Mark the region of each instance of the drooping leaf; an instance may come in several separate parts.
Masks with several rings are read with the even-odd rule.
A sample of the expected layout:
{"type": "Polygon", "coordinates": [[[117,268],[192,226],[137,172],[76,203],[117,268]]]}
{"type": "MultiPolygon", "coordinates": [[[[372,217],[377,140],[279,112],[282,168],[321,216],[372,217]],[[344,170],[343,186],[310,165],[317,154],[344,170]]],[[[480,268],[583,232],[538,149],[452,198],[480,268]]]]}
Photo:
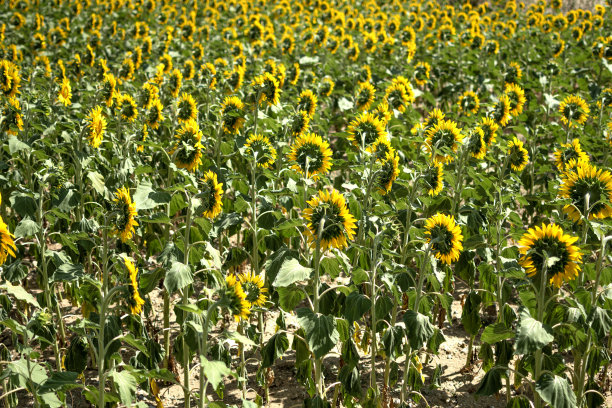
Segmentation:
{"type": "Polygon", "coordinates": [[[135,396],[138,385],[136,378],[127,370],[121,371],[114,371],[110,376],[113,380],[114,383],[121,402],[127,406],[130,406],[135,399],[135,396]]]}
{"type": "Polygon", "coordinates": [[[309,279],[312,270],[311,268],[302,266],[298,260],[294,258],[290,258],[285,260],[279,270],[273,283],[273,286],[278,287],[287,287],[294,283],[305,280],[309,279]]]}
{"type": "Polygon", "coordinates": [[[210,361],[206,359],[201,362],[204,369],[204,372],[209,382],[216,391],[219,385],[223,380],[223,378],[232,374],[232,371],[221,361],[210,361]]]}
{"type": "Polygon", "coordinates": [[[262,355],[262,360],[261,364],[263,368],[271,367],[277,359],[280,358],[289,347],[289,342],[286,333],[281,332],[273,335],[264,346],[261,351],[262,355]]]}
{"type": "Polygon", "coordinates": [[[168,291],[169,293],[173,293],[184,288],[189,285],[193,282],[193,278],[191,270],[189,266],[177,261],[172,263],[170,270],[166,274],[164,281],[164,286],[168,291]]]}
{"type": "Polygon", "coordinates": [[[351,325],[356,321],[358,321],[371,307],[371,300],[366,296],[355,291],[350,293],[347,297],[345,303],[344,316],[351,325]]]}
{"type": "Polygon", "coordinates": [[[519,311],[520,317],[516,337],[515,354],[518,355],[528,354],[540,350],[545,346],[554,340],[552,328],[534,319],[526,308],[522,307],[519,311]]]}
{"type": "Polygon", "coordinates": [[[301,308],[297,310],[298,321],[300,325],[304,330],[307,341],[310,349],[314,354],[316,358],[320,358],[327,354],[339,342],[339,334],[335,326],[333,317],[319,314],[315,315],[311,309],[307,308],[301,308]]]}
{"type": "Polygon", "coordinates": [[[422,348],[434,334],[434,327],[430,322],[428,317],[424,315],[411,310],[409,310],[403,315],[403,320],[406,326],[406,334],[409,340],[411,347],[416,350],[422,348]]]}
{"type": "Polygon", "coordinates": [[[567,379],[545,372],[540,377],[536,382],[535,386],[535,390],[546,403],[550,404],[551,408],[577,408],[577,400],[572,388],[567,379]]]}
{"type": "Polygon", "coordinates": [[[509,339],[514,337],[514,331],[506,327],[505,323],[495,323],[485,328],[481,336],[481,341],[487,343],[491,345],[503,340],[509,339]]]}

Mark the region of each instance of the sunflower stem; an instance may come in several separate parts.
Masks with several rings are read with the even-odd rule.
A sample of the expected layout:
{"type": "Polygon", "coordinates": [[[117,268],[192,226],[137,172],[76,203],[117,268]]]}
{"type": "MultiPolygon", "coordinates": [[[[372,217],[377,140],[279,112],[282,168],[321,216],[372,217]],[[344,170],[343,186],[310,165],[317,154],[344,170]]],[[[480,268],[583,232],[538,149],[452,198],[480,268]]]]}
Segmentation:
{"type": "MultiPolygon", "coordinates": [[[[320,225],[315,244],[314,263],[314,274],[313,287],[314,293],[313,298],[313,311],[316,316],[319,312],[319,298],[320,264],[320,247],[321,239],[324,228],[325,219],[322,219],[320,225]]],[[[322,359],[315,357],[315,379],[316,395],[324,399],[322,379],[322,359]]]]}
{"type": "MultiPolygon", "coordinates": [[[[189,365],[189,352],[185,337],[187,326],[187,312],[183,311],[183,335],[182,339],[183,365],[184,408],[190,408],[190,395],[189,372],[190,374],[189,365]]],[[[192,221],[192,203],[191,198],[188,192],[186,192],[187,200],[186,228],[184,234],[184,246],[183,250],[184,254],[184,258],[183,262],[187,267],[189,264],[189,246],[190,232],[192,221]]],[[[185,306],[189,304],[189,293],[190,285],[187,285],[183,290],[183,295],[182,302],[185,306]]]]}
{"type": "Polygon", "coordinates": [[[371,265],[371,280],[370,284],[371,290],[371,322],[372,338],[371,361],[370,385],[374,392],[378,397],[378,391],[376,379],[376,367],[375,367],[377,351],[376,332],[377,319],[376,312],[376,280],[377,270],[378,248],[378,241],[380,238],[381,234],[377,234],[373,240],[371,265]]]}
{"type": "Polygon", "coordinates": [[[606,246],[608,239],[606,237],[602,237],[601,242],[600,252],[597,259],[596,270],[596,277],[592,288],[591,297],[591,304],[594,305],[596,304],[597,296],[597,292],[599,285],[602,270],[604,254],[605,254],[606,246]]]}
{"type": "Polygon", "coordinates": [[[123,289],[123,286],[115,286],[106,294],[101,293],[102,298],[99,319],[98,342],[98,352],[97,356],[98,364],[98,376],[99,384],[98,397],[99,395],[98,404],[98,408],[105,408],[105,384],[106,380],[105,365],[105,352],[106,348],[105,339],[106,312],[111,299],[118,291],[123,289]]]}
{"type": "MultiPolygon", "coordinates": [[[[540,273],[540,285],[538,289],[537,308],[537,320],[543,324],[545,307],[546,284],[548,261],[548,256],[545,252],[542,266],[542,270],[540,273]]],[[[535,359],[534,382],[537,382],[540,376],[542,365],[542,348],[535,351],[535,359]]],[[[535,408],[542,408],[542,402],[538,393],[534,392],[535,408]]]]}
{"type": "Polygon", "coordinates": [[[200,400],[199,407],[203,408],[207,406],[208,400],[206,396],[206,390],[207,382],[204,380],[206,376],[202,362],[207,360],[207,352],[208,344],[207,340],[210,321],[210,315],[213,309],[214,309],[220,304],[219,300],[210,306],[207,310],[205,319],[203,323],[203,333],[199,341],[200,349],[200,400]]]}
{"type": "MultiPolygon", "coordinates": [[[[246,400],[247,388],[247,380],[248,382],[246,367],[246,360],[245,355],[244,344],[241,343],[239,347],[240,351],[240,373],[239,371],[240,378],[237,380],[239,381],[243,400],[246,400]]],[[[238,332],[242,335],[246,335],[245,330],[245,321],[241,320],[238,326],[238,332]]]]}
{"type": "Polygon", "coordinates": [[[410,236],[409,232],[410,232],[412,212],[413,210],[412,206],[414,199],[414,195],[415,195],[419,178],[416,178],[410,190],[409,199],[407,203],[408,207],[407,210],[406,221],[403,244],[401,259],[401,264],[404,265],[406,261],[408,252],[408,245],[410,236]]]}

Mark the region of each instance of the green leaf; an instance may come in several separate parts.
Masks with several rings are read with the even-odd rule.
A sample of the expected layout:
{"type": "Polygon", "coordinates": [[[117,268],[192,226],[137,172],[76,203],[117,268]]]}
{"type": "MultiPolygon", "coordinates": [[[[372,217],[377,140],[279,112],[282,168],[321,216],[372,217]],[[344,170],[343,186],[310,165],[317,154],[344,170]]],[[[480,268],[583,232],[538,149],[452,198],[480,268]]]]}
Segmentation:
{"type": "Polygon", "coordinates": [[[589,316],[588,322],[590,326],[595,332],[600,340],[604,339],[607,334],[609,333],[612,328],[612,316],[611,318],[612,311],[603,309],[596,305],[592,310],[589,316]]]}
{"type": "Polygon", "coordinates": [[[170,194],[163,192],[157,192],[153,190],[152,182],[148,181],[143,181],[139,184],[133,197],[137,210],[142,210],[151,209],[156,207],[160,205],[166,204],[170,202],[171,198],[170,194]]]}
{"type": "Polygon", "coordinates": [[[104,178],[100,173],[96,172],[89,172],[87,177],[91,180],[91,184],[95,191],[102,196],[106,195],[105,194],[105,182],[104,178]]]}
{"type": "Polygon", "coordinates": [[[535,388],[540,397],[553,408],[577,408],[577,402],[576,397],[567,379],[558,376],[554,376],[549,373],[543,373],[537,381],[535,388]]]}
{"type": "Polygon", "coordinates": [[[273,335],[263,347],[261,352],[262,354],[262,360],[261,364],[262,368],[266,368],[272,366],[276,360],[276,359],[280,358],[289,347],[289,342],[286,333],[282,332],[273,335]]]}
{"type": "Polygon", "coordinates": [[[130,406],[133,400],[135,400],[135,396],[138,385],[136,378],[128,371],[124,370],[122,371],[115,371],[109,376],[112,378],[116,388],[119,395],[120,401],[127,406],[130,406]]]}
{"type": "Polygon", "coordinates": [[[24,218],[15,228],[14,233],[15,238],[24,238],[28,237],[33,236],[40,231],[39,225],[34,221],[28,218],[24,218]]]}
{"type": "Polygon", "coordinates": [[[314,354],[316,358],[320,358],[327,354],[339,341],[339,334],[335,326],[333,317],[319,314],[315,315],[311,309],[307,308],[301,308],[297,310],[298,321],[300,325],[304,330],[307,341],[310,349],[314,354]]]}
{"type": "Polygon", "coordinates": [[[415,351],[423,347],[434,334],[434,327],[430,322],[428,317],[424,315],[411,310],[409,310],[403,315],[403,320],[406,326],[406,333],[411,346],[415,351]]]}
{"type": "Polygon", "coordinates": [[[486,327],[483,332],[481,336],[481,341],[492,345],[500,341],[508,339],[514,337],[514,333],[511,329],[507,328],[504,323],[496,323],[486,327]]]}
{"type": "Polygon", "coordinates": [[[294,258],[290,258],[285,260],[282,265],[273,283],[273,286],[278,287],[286,287],[296,282],[307,280],[310,276],[312,269],[301,265],[298,260],[294,258]]]}
{"type": "Polygon", "coordinates": [[[506,367],[498,366],[488,371],[483,378],[475,395],[482,396],[487,396],[492,395],[496,393],[503,388],[502,379],[506,377],[506,367]]]}
{"type": "Polygon", "coordinates": [[[351,325],[354,322],[359,320],[371,307],[371,300],[364,295],[357,292],[352,292],[347,296],[345,303],[345,308],[344,315],[351,325]]]}
{"type": "Polygon", "coordinates": [[[227,339],[236,341],[237,342],[247,346],[257,346],[255,345],[257,344],[247,337],[237,332],[226,332],[224,334],[227,339]]]}
{"type": "Polygon", "coordinates": [[[223,380],[223,378],[232,374],[232,371],[221,361],[211,361],[204,359],[201,363],[203,367],[206,376],[209,382],[216,391],[219,385],[223,380]]]}
{"type": "Polygon", "coordinates": [[[0,290],[5,290],[9,294],[13,296],[18,300],[27,302],[27,303],[36,307],[40,309],[40,306],[36,299],[21,286],[19,284],[15,285],[9,282],[6,282],[0,285],[0,290]]]}
{"type": "Polygon", "coordinates": [[[545,346],[554,340],[552,328],[542,323],[531,317],[528,310],[524,307],[521,307],[519,311],[520,317],[516,335],[515,354],[518,355],[528,354],[540,350],[545,346]]]}
{"type": "Polygon", "coordinates": [[[189,285],[193,282],[193,278],[191,270],[189,266],[177,261],[172,263],[170,270],[166,274],[164,281],[164,286],[168,291],[169,293],[173,293],[184,288],[189,285]]]}
{"type": "Polygon", "coordinates": [[[471,291],[468,295],[463,307],[461,319],[462,324],[469,335],[474,336],[479,332],[481,324],[480,311],[481,297],[476,293],[478,292],[471,291]]]}
{"type": "Polygon", "coordinates": [[[305,297],[305,295],[303,291],[297,287],[293,287],[283,288],[282,287],[277,290],[279,294],[279,305],[283,310],[288,312],[292,312],[295,308],[305,297]]]}
{"type": "Polygon", "coordinates": [[[67,371],[62,372],[53,372],[46,382],[44,382],[37,392],[44,393],[62,390],[62,391],[66,391],[72,389],[82,387],[82,384],[79,384],[77,380],[79,374],[75,372],[67,371]]]}
{"type": "Polygon", "coordinates": [[[17,152],[24,150],[31,150],[31,147],[14,136],[10,136],[8,139],[9,151],[11,155],[12,155],[17,152]]]}

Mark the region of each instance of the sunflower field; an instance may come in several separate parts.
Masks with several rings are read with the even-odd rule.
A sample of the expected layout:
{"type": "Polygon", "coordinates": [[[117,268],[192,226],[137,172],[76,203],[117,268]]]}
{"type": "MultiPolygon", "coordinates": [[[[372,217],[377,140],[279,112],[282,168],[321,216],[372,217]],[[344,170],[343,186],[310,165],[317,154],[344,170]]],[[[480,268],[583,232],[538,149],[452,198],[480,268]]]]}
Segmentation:
{"type": "Polygon", "coordinates": [[[423,0],[0,0],[0,407],[313,407],[436,407],[581,408],[612,407],[612,1],[423,0]]]}

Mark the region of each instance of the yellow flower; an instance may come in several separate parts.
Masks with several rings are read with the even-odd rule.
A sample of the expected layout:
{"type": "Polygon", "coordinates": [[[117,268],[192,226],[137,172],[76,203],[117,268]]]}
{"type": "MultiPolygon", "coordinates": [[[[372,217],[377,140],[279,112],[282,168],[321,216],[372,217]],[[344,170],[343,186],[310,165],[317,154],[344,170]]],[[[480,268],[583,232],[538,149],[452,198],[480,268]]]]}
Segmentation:
{"type": "Polygon", "coordinates": [[[299,173],[309,177],[317,178],[319,174],[327,173],[331,169],[332,163],[331,159],[332,153],[328,141],[323,141],[322,137],[312,133],[298,136],[293,144],[292,144],[288,159],[293,162],[292,168],[299,173]]]}
{"type": "Polygon", "coordinates": [[[431,67],[429,63],[425,62],[419,62],[415,67],[413,76],[416,84],[421,87],[426,84],[430,77],[430,73],[431,67]]]}
{"type": "Polygon", "coordinates": [[[170,89],[171,95],[175,98],[177,98],[181,89],[182,86],[183,76],[180,70],[176,69],[175,68],[172,72],[168,81],[169,91],[170,89]]]}
{"type": "Polygon", "coordinates": [[[106,120],[102,114],[102,109],[101,105],[91,109],[88,119],[88,126],[90,130],[88,137],[90,145],[94,148],[98,148],[102,142],[104,133],[106,129],[107,124],[106,120]]]}
{"type": "Polygon", "coordinates": [[[204,177],[199,181],[204,185],[199,196],[202,200],[203,216],[207,218],[212,219],[216,217],[222,212],[222,207],[223,183],[219,183],[217,180],[217,174],[209,170],[204,175],[204,177]]]}
{"type": "Polygon", "coordinates": [[[306,89],[301,92],[298,99],[297,104],[297,110],[302,112],[302,110],[307,112],[310,118],[313,118],[316,110],[317,102],[317,98],[311,90],[306,89]]]}
{"type": "Polygon", "coordinates": [[[65,77],[64,77],[60,86],[60,88],[58,96],[58,101],[66,106],[70,105],[72,96],[70,81],[65,77]]]}
{"type": "Polygon", "coordinates": [[[385,155],[384,159],[379,160],[381,164],[381,168],[377,171],[376,176],[376,180],[379,187],[379,191],[382,195],[386,195],[391,189],[393,183],[399,174],[399,157],[394,150],[390,150],[385,155]]]}
{"type": "MultiPolygon", "coordinates": [[[[14,235],[8,230],[8,226],[4,222],[0,216],[0,265],[3,265],[6,261],[9,255],[16,259],[16,246],[14,242],[14,235]]],[[[1,197],[0,200],[1,203],[1,197]]]]}
{"type": "Polygon", "coordinates": [[[414,101],[414,96],[411,88],[409,84],[407,85],[399,82],[395,82],[388,87],[385,92],[384,100],[388,105],[389,107],[402,113],[406,111],[406,106],[414,101]]]}
{"type": "Polygon", "coordinates": [[[107,107],[112,107],[115,99],[118,95],[116,88],[116,83],[117,85],[116,79],[112,73],[104,74],[104,79],[102,85],[102,89],[101,94],[106,103],[107,107]]]}
{"type": "Polygon", "coordinates": [[[352,240],[354,236],[356,227],[356,220],[349,212],[344,197],[334,188],[331,192],[320,190],[318,196],[314,196],[307,203],[309,207],[303,210],[303,215],[307,223],[307,227],[306,232],[311,246],[315,248],[319,233],[321,234],[320,247],[322,251],[332,248],[336,248],[341,250],[348,246],[347,240],[352,240]]]}
{"type": "Polygon", "coordinates": [[[277,154],[276,149],[273,148],[268,138],[260,134],[256,134],[250,136],[247,140],[245,146],[245,152],[247,156],[253,156],[256,162],[258,167],[264,168],[268,168],[276,162],[277,154]]]}
{"type": "Polygon", "coordinates": [[[21,113],[21,108],[20,103],[15,97],[7,99],[8,103],[3,110],[4,121],[3,125],[7,128],[7,133],[10,135],[15,135],[18,133],[13,129],[15,128],[20,131],[23,130],[23,116],[21,113]]]}
{"type": "Polygon", "coordinates": [[[486,117],[482,117],[479,126],[483,131],[484,134],[483,139],[487,146],[491,146],[495,142],[496,138],[496,134],[499,128],[497,124],[494,119],[486,117]]]}
{"type": "Polygon", "coordinates": [[[124,263],[126,267],[130,279],[130,283],[129,287],[130,297],[128,301],[130,308],[131,314],[137,315],[142,312],[142,307],[145,302],[141,297],[138,288],[138,284],[137,277],[138,273],[134,265],[131,260],[124,256],[124,263]]]}
{"type": "Polygon", "coordinates": [[[561,115],[561,121],[570,128],[586,124],[590,110],[586,102],[581,97],[573,95],[570,95],[565,98],[559,106],[559,112],[561,115]]]}
{"type": "Polygon", "coordinates": [[[139,136],[139,141],[142,142],[137,145],[137,152],[143,152],[144,150],[144,145],[141,143],[144,143],[148,137],[148,132],[147,125],[143,123],[139,136]]]}
{"type": "Polygon", "coordinates": [[[480,107],[480,101],[476,93],[472,91],[466,91],[459,97],[458,105],[462,112],[466,114],[468,117],[472,114],[477,114],[480,107]]]}
{"type": "Polygon", "coordinates": [[[477,127],[470,132],[468,144],[468,148],[472,156],[477,159],[484,159],[487,149],[487,145],[484,139],[484,131],[479,127],[477,127]]]}
{"type": "Polygon", "coordinates": [[[526,103],[526,99],[524,95],[524,91],[519,85],[512,83],[506,83],[505,88],[505,93],[508,97],[510,101],[510,114],[513,116],[517,116],[521,114],[523,110],[524,104],[526,103]]]}
{"type": "Polygon", "coordinates": [[[453,216],[438,213],[427,219],[425,225],[425,234],[427,243],[431,245],[432,252],[436,258],[447,264],[457,261],[463,248],[462,244],[463,238],[460,227],[456,224],[453,216]]]}
{"type": "Polygon", "coordinates": [[[268,106],[277,105],[280,100],[280,86],[278,81],[270,73],[266,72],[262,75],[258,76],[254,78],[253,82],[253,86],[255,93],[260,96],[257,102],[260,103],[264,101],[268,102],[268,106]]]}
{"type": "Polygon", "coordinates": [[[581,217],[587,210],[589,219],[602,219],[612,217],[612,206],[600,200],[604,199],[612,203],[612,175],[609,171],[598,168],[585,161],[579,161],[575,168],[566,170],[562,178],[560,188],[558,193],[560,197],[570,199],[571,203],[564,206],[563,209],[574,222],[582,222],[581,217]],[[589,208],[585,208],[587,204],[586,199],[587,194],[589,198],[588,204],[589,208]]]}
{"type": "Polygon", "coordinates": [[[565,282],[576,278],[580,270],[578,263],[582,261],[582,256],[578,247],[573,245],[578,239],[578,237],[572,237],[564,233],[561,227],[553,224],[544,224],[540,227],[530,228],[522,237],[519,242],[519,251],[522,255],[518,262],[525,268],[527,276],[532,277],[537,276],[534,282],[540,282],[539,274],[543,273],[544,265],[544,253],[546,253],[550,261],[553,257],[558,259],[552,266],[548,265],[546,268],[546,275],[549,283],[559,287],[565,282]]]}
{"type": "Polygon", "coordinates": [[[14,98],[17,93],[20,86],[21,80],[18,67],[12,62],[4,59],[0,61],[0,88],[5,96],[8,98],[14,98]]]}
{"type": "Polygon", "coordinates": [[[422,175],[422,177],[426,185],[427,193],[430,197],[435,197],[442,191],[444,183],[444,177],[443,162],[434,162],[433,164],[425,169],[422,175]]]}
{"type": "Polygon", "coordinates": [[[194,172],[202,163],[202,151],[203,147],[201,140],[203,135],[199,128],[198,124],[195,120],[191,119],[182,124],[175,136],[176,141],[169,153],[170,155],[174,155],[177,167],[186,169],[190,172],[194,172]]]}
{"type": "Polygon", "coordinates": [[[121,114],[122,119],[132,122],[135,120],[138,114],[137,104],[131,95],[127,94],[119,94],[116,99],[117,104],[117,108],[121,114]]]}
{"type": "Polygon", "coordinates": [[[249,308],[256,306],[262,307],[265,303],[267,299],[266,295],[267,291],[267,288],[264,288],[264,282],[261,276],[255,274],[251,272],[247,272],[245,273],[241,273],[238,278],[244,292],[246,296],[245,299],[249,304],[249,308]]]}
{"type": "Polygon", "coordinates": [[[510,111],[511,103],[507,94],[503,94],[495,105],[491,114],[494,121],[502,126],[506,126],[510,119],[510,111]]]}
{"type": "Polygon", "coordinates": [[[509,141],[507,147],[507,155],[511,169],[517,172],[522,171],[526,166],[528,162],[529,158],[528,151],[523,147],[523,143],[514,136],[513,140],[509,141]]]}
{"type": "Polygon", "coordinates": [[[250,312],[250,305],[246,298],[246,294],[243,289],[241,283],[232,275],[226,276],[226,288],[224,293],[224,297],[228,308],[234,317],[235,321],[238,322],[242,319],[244,320],[248,319],[250,312]]]}
{"type": "Polygon", "coordinates": [[[369,152],[372,152],[372,145],[380,138],[386,138],[386,133],[384,125],[375,114],[364,112],[350,123],[347,130],[348,134],[348,140],[351,141],[354,146],[362,148],[369,152]]]}
{"type": "Polygon", "coordinates": [[[582,149],[578,138],[574,138],[571,143],[566,143],[562,144],[560,149],[555,150],[553,154],[557,168],[561,171],[574,168],[580,162],[589,162],[589,157],[582,149]]]}
{"type": "Polygon", "coordinates": [[[244,113],[244,104],[237,96],[233,96],[229,97],[226,97],[221,106],[221,112],[223,124],[223,128],[225,132],[237,134],[245,122],[244,113]]]}
{"type": "Polygon", "coordinates": [[[436,162],[451,163],[454,159],[452,154],[458,150],[458,143],[461,143],[464,137],[460,129],[454,121],[448,120],[441,120],[426,132],[427,137],[425,145],[425,149],[430,153],[435,163],[436,162]]]}
{"type": "Polygon", "coordinates": [[[355,99],[356,106],[358,110],[364,111],[368,110],[371,104],[373,103],[375,95],[375,88],[371,83],[367,82],[361,82],[358,86],[357,93],[355,99]]]}
{"type": "Polygon", "coordinates": [[[132,200],[129,191],[125,186],[116,190],[114,199],[113,200],[115,209],[119,214],[117,218],[118,219],[117,224],[114,230],[114,234],[119,234],[122,242],[126,242],[131,239],[135,231],[135,227],[139,225],[135,219],[137,215],[136,207],[132,200]]]}
{"type": "Polygon", "coordinates": [[[177,118],[179,122],[186,122],[190,120],[197,120],[198,112],[196,102],[192,95],[183,92],[177,104],[177,118]]]}

